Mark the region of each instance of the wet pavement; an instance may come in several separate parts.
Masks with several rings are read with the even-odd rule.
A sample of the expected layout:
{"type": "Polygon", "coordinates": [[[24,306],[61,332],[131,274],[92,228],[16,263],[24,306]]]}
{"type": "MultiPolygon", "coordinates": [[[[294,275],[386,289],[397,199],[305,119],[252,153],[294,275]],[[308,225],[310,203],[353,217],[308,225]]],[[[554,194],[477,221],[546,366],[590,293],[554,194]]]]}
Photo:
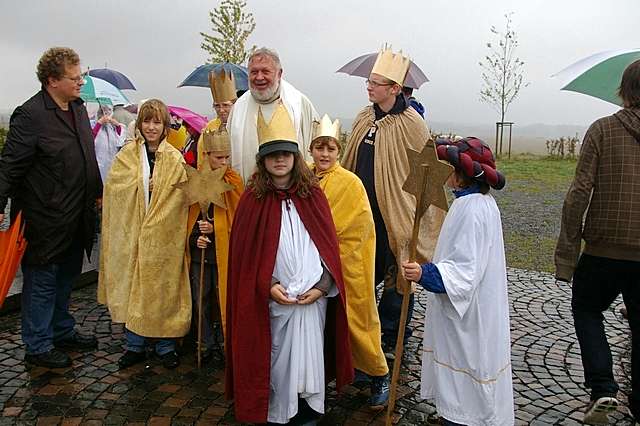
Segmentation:
{"type": "MultiPolygon", "coordinates": [[[[23,362],[24,348],[20,338],[19,314],[0,316],[0,425],[119,425],[123,424],[180,425],[234,424],[232,405],[224,399],[223,366],[219,360],[198,371],[193,355],[186,355],[176,370],[165,370],[157,360],[122,370],[118,369],[117,360],[122,355],[123,329],[121,324],[112,324],[106,308],[95,303],[95,284],[73,292],[71,307],[81,329],[98,335],[99,347],[95,352],[71,353],[73,364],[72,368],[51,370],[38,367],[26,367],[23,362]]],[[[557,284],[550,275],[510,269],[508,273],[510,288],[512,348],[512,362],[517,424],[545,425],[550,424],[575,425],[580,423],[589,395],[582,385],[583,375],[570,310],[570,287],[565,284],[557,284]]],[[[434,407],[419,399],[421,342],[426,292],[419,292],[413,323],[415,331],[407,348],[394,420],[400,425],[423,424],[434,407]]],[[[616,378],[622,390],[619,395],[622,405],[612,417],[612,424],[632,425],[626,406],[630,374],[630,330],[618,312],[619,301],[605,314],[607,330],[613,353],[616,378]]],[[[368,389],[351,386],[339,397],[331,387],[327,395],[327,412],[320,424],[327,425],[343,424],[348,425],[384,424],[385,412],[372,412],[367,408],[368,389]]]]}

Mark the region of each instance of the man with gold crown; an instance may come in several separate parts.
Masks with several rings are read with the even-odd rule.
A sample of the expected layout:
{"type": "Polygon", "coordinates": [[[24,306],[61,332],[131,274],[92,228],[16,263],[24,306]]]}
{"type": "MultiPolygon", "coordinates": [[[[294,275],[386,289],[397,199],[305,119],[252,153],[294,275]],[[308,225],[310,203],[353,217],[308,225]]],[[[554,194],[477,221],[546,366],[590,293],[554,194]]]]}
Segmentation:
{"type": "Polygon", "coordinates": [[[224,332],[225,327],[227,283],[227,269],[229,245],[229,237],[234,216],[244,186],[241,177],[229,166],[230,152],[230,140],[227,130],[223,127],[213,130],[205,129],[199,141],[199,148],[202,152],[202,161],[199,167],[215,170],[226,167],[223,180],[232,186],[232,190],[223,193],[226,209],[212,203],[206,217],[202,217],[198,203],[194,204],[190,207],[187,229],[192,229],[189,237],[190,259],[190,277],[193,312],[192,325],[198,325],[197,318],[202,314],[202,339],[201,346],[204,350],[203,358],[206,362],[214,353],[214,347],[218,338],[216,331],[224,332]],[[198,312],[200,289],[200,271],[202,262],[204,262],[203,296],[202,313],[198,312]]]}
{"type": "Polygon", "coordinates": [[[259,107],[268,120],[278,105],[283,104],[292,119],[297,138],[304,156],[308,155],[308,148],[311,141],[313,120],[318,119],[318,115],[311,102],[308,98],[289,83],[282,79],[282,68],[279,56],[274,50],[262,47],[253,51],[248,59],[249,83],[249,91],[238,99],[229,118],[228,128],[231,136],[232,150],[232,167],[238,171],[245,181],[249,179],[253,173],[256,165],[255,159],[259,144],[256,126],[259,107]]]}
{"type": "MultiPolygon", "coordinates": [[[[411,237],[416,201],[412,195],[403,191],[402,187],[409,173],[409,163],[406,152],[407,147],[419,152],[423,149],[430,137],[429,131],[420,115],[408,104],[401,90],[411,61],[400,53],[394,53],[386,47],[379,53],[366,85],[369,99],[373,104],[364,108],[355,119],[343,159],[344,167],[353,172],[362,180],[369,199],[375,224],[376,239],[375,260],[375,284],[384,281],[384,289],[378,308],[383,333],[382,341],[386,356],[394,359],[394,350],[398,332],[402,297],[401,293],[412,290],[400,274],[399,263],[411,237]]],[[[418,250],[418,257],[424,261],[431,258],[445,212],[434,206],[430,206],[421,223],[418,250]]],[[[408,325],[412,316],[414,297],[411,293],[405,331],[405,343],[412,333],[408,325]]]]}
{"type": "Polygon", "coordinates": [[[372,409],[382,409],[389,399],[388,367],[381,345],[381,330],[376,304],[374,277],[375,249],[375,227],[368,198],[362,182],[356,175],[341,167],[337,160],[341,149],[339,142],[340,134],[340,124],[337,119],[332,123],[329,117],[325,114],[320,121],[315,123],[310,150],[314,162],[311,168],[319,180],[319,184],[328,199],[337,233],[347,300],[347,310],[352,351],[352,360],[358,376],[365,380],[371,380],[371,395],[369,404],[372,409]]]}
{"type": "Polygon", "coordinates": [[[227,307],[226,364],[226,397],[234,399],[236,419],[242,422],[288,424],[313,424],[324,411],[325,381],[335,377],[338,391],[353,378],[350,350],[344,286],[337,238],[328,203],[314,176],[302,158],[294,125],[284,105],[279,102],[268,124],[258,109],[257,128],[259,143],[256,171],[252,176],[238,206],[231,235],[227,307]]]}

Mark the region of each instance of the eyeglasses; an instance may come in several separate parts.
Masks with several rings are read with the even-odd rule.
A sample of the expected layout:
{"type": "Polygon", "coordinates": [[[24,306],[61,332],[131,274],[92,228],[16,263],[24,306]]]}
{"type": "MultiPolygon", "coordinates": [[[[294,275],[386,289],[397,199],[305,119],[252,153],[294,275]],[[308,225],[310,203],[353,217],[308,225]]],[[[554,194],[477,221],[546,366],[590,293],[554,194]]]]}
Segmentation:
{"type": "Polygon", "coordinates": [[[84,84],[85,82],[85,76],[83,75],[76,77],[62,76],[62,78],[70,80],[77,84],[84,84]]]}
{"type": "Polygon", "coordinates": [[[368,79],[364,81],[366,86],[378,87],[387,86],[391,86],[395,84],[396,83],[390,82],[392,83],[381,83],[368,79]]]}

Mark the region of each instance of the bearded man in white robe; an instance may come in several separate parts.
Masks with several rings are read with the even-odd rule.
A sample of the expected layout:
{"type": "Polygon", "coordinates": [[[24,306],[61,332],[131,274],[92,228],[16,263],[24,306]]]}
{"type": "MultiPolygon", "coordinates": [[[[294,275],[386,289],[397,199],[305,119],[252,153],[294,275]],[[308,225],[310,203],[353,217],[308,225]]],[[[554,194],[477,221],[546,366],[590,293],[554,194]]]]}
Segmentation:
{"type": "Polygon", "coordinates": [[[303,155],[308,157],[312,134],[313,121],[319,119],[318,114],[309,99],[289,83],[282,79],[282,68],[279,56],[274,50],[264,47],[255,50],[250,56],[248,61],[249,83],[249,91],[245,93],[237,100],[229,117],[227,126],[231,140],[231,162],[232,168],[238,171],[246,182],[253,173],[256,162],[256,155],[258,151],[257,120],[259,106],[267,122],[268,122],[280,100],[286,108],[293,121],[300,146],[300,151],[303,155]]]}

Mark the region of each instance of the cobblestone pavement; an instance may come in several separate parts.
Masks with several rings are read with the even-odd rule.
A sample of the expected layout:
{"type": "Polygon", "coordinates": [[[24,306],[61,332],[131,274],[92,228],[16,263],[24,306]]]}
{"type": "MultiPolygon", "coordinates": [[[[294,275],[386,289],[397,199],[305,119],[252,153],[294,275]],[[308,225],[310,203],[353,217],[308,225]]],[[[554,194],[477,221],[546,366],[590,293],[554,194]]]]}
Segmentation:
{"type": "MultiPolygon", "coordinates": [[[[73,367],[66,369],[25,368],[22,361],[24,351],[20,336],[20,323],[18,314],[3,316],[0,322],[0,425],[26,424],[51,425],[147,424],[151,425],[234,424],[232,408],[223,395],[223,371],[220,362],[198,371],[192,355],[183,356],[181,367],[173,371],[166,370],[156,361],[119,371],[117,361],[122,352],[123,325],[113,325],[105,308],[96,303],[94,285],[73,293],[72,309],[82,329],[97,334],[100,343],[97,352],[72,353],[73,367]]],[[[516,410],[516,424],[552,424],[571,425],[580,424],[588,396],[582,384],[583,379],[578,347],[571,322],[569,286],[558,286],[551,276],[517,270],[509,270],[511,308],[513,374],[516,410]]],[[[427,295],[423,292],[418,295],[414,322],[415,332],[407,348],[395,419],[399,425],[423,424],[428,414],[434,411],[434,406],[419,400],[420,366],[419,351],[423,325],[424,303],[427,295]]],[[[619,301],[605,316],[614,359],[616,377],[622,389],[620,395],[623,405],[613,416],[612,423],[623,425],[632,424],[626,408],[626,394],[629,390],[630,364],[630,339],[628,326],[617,312],[619,301]]],[[[384,413],[371,413],[366,405],[369,390],[349,387],[344,395],[338,396],[331,389],[328,393],[327,412],[321,423],[325,425],[344,424],[351,425],[384,424],[384,413]]]]}

